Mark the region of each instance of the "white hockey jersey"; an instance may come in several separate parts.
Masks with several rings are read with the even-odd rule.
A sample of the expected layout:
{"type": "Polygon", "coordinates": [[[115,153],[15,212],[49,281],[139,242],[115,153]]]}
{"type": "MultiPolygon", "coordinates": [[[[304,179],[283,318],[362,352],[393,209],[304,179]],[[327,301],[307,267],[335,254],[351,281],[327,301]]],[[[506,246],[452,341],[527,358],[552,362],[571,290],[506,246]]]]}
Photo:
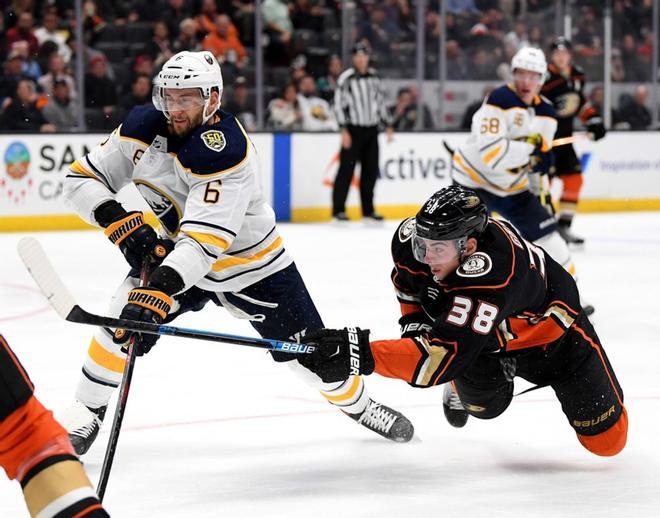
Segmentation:
{"type": "Polygon", "coordinates": [[[93,216],[95,209],[102,203],[113,198],[121,188],[132,181],[158,218],[165,234],[176,242],[174,249],[162,263],[173,268],[181,275],[187,289],[193,285],[214,292],[238,291],[288,266],[293,260],[286,251],[276,228],[273,209],[264,201],[260,185],[259,164],[255,148],[234,115],[219,110],[220,123],[202,126],[183,139],[169,133],[166,118],[152,106],[141,106],[133,109],[119,127],[102,143],[71,165],[64,184],[65,197],[86,221],[98,225],[93,216]]]}
{"type": "Polygon", "coordinates": [[[452,180],[465,187],[482,189],[499,196],[513,195],[528,188],[528,180],[526,171],[516,169],[527,164],[534,149],[533,145],[523,141],[526,137],[539,133],[543,139],[543,151],[550,151],[557,126],[554,108],[550,102],[540,96],[536,96],[531,106],[526,105],[509,85],[505,85],[494,90],[485,100],[472,119],[471,135],[464,144],[455,151],[452,161],[452,180]]]}

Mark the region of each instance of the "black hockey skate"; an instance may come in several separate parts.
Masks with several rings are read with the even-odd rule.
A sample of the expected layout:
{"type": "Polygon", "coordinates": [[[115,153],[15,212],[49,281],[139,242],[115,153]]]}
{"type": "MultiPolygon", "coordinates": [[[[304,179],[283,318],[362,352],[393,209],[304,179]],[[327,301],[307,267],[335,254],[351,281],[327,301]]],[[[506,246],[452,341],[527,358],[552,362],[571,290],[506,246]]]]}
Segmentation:
{"type": "Polygon", "coordinates": [[[397,442],[407,442],[411,440],[414,434],[414,428],[411,422],[403,415],[385,405],[381,404],[369,399],[366,409],[360,414],[347,414],[359,424],[370,430],[371,430],[388,439],[397,442]]]}
{"type": "Polygon", "coordinates": [[[584,238],[577,236],[571,232],[570,227],[571,223],[565,220],[560,219],[558,222],[558,229],[559,233],[564,240],[568,244],[579,245],[583,245],[585,241],[584,238]]]}
{"type": "Polygon", "coordinates": [[[446,383],[444,387],[443,398],[443,409],[445,417],[451,426],[458,428],[464,427],[468,419],[469,415],[463,406],[458,396],[449,383],[446,383]]]}
{"type": "Polygon", "coordinates": [[[77,455],[84,455],[89,449],[98,435],[107,409],[107,405],[94,409],[86,406],[77,400],[76,402],[63,413],[61,417],[61,422],[68,432],[70,440],[77,455]]]}

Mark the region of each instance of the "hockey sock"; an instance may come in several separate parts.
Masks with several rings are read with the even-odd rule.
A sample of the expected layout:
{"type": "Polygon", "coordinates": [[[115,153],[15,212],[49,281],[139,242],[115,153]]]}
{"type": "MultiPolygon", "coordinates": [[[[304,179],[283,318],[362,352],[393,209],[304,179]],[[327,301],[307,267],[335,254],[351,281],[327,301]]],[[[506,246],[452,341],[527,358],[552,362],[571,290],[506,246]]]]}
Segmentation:
{"type": "Polygon", "coordinates": [[[291,361],[286,363],[292,371],[308,385],[320,391],[324,398],[334,406],[349,414],[359,414],[363,412],[367,405],[369,400],[368,392],[361,376],[351,376],[345,381],[334,383],[325,383],[315,374],[308,370],[296,361],[291,361]]]}

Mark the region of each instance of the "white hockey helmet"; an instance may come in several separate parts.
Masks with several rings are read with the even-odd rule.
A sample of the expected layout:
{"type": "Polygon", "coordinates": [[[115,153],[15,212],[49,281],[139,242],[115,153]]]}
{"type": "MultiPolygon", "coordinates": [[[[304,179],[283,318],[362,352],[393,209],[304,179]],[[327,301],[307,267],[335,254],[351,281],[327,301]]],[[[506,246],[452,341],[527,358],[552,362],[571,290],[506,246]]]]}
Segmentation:
{"type": "Polygon", "coordinates": [[[511,63],[511,69],[513,73],[517,69],[527,70],[541,74],[543,80],[545,78],[547,71],[547,65],[545,56],[542,50],[538,48],[528,46],[520,49],[513,57],[511,63]]]}
{"type": "Polygon", "coordinates": [[[164,96],[164,89],[176,89],[199,88],[204,103],[203,120],[204,124],[214,113],[207,113],[210,100],[211,92],[216,88],[221,100],[223,89],[223,81],[220,66],[212,53],[208,51],[193,52],[183,51],[176,54],[166,62],[154,80],[154,85],[152,93],[152,102],[157,109],[163,112],[169,120],[169,116],[164,96]]]}

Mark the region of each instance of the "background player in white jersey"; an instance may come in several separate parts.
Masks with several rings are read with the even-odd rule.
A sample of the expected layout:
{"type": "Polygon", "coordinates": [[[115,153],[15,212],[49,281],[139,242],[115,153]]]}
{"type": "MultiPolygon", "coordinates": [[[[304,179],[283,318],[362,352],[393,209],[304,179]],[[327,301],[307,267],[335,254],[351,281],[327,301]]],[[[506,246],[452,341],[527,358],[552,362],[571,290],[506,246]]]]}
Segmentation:
{"type": "MultiPolygon", "coordinates": [[[[575,277],[575,270],[568,247],[559,234],[548,188],[548,176],[552,163],[552,142],[557,126],[556,113],[551,103],[539,95],[548,68],[542,49],[524,46],[512,59],[513,82],[493,90],[473,117],[470,137],[453,155],[452,178],[455,183],[474,190],[486,204],[490,211],[495,211],[514,224],[525,238],[545,248],[551,256],[575,277]]],[[[585,310],[589,315],[594,309],[588,305],[585,310]]]]}
{"type": "MultiPolygon", "coordinates": [[[[132,268],[112,300],[108,314],[134,320],[166,323],[185,311],[198,311],[210,300],[240,318],[247,318],[260,335],[275,339],[298,340],[308,332],[324,325],[299,274],[278,233],[272,208],[262,198],[256,152],[244,129],[233,115],[220,109],[222,78],[220,67],[210,52],[185,52],[172,56],[154,81],[153,106],[136,107],[110,136],[88,154],[74,162],[64,184],[66,198],[86,221],[104,228],[106,236],[119,247],[132,268]],[[132,181],[158,218],[167,239],[162,239],[144,220],[141,212],[128,212],[115,199],[115,193],[132,181]],[[147,287],[137,288],[138,270],[146,257],[153,263],[147,287]]],[[[62,417],[78,454],[86,452],[97,435],[111,395],[122,377],[126,345],[132,333],[99,328],[92,339],[76,393],[76,402],[62,417]]],[[[398,412],[373,402],[368,396],[362,380],[358,375],[342,383],[326,384],[293,361],[288,364],[336,406],[368,428],[392,440],[408,441],[414,432],[411,423],[398,412]],[[387,427],[376,417],[388,414],[387,427]]],[[[139,356],[149,351],[156,341],[156,336],[137,335],[136,345],[139,356]]],[[[291,359],[283,353],[272,353],[277,362],[291,359]]]]}

